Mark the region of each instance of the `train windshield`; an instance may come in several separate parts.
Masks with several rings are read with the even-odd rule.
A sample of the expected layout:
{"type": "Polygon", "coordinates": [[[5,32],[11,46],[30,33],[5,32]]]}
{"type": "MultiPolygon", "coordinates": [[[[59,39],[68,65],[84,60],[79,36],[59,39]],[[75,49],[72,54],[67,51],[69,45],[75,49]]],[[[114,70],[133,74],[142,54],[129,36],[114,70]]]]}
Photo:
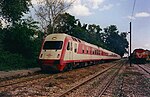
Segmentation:
{"type": "Polygon", "coordinates": [[[62,48],[63,41],[46,41],[44,44],[43,49],[46,50],[58,50],[62,48]]]}

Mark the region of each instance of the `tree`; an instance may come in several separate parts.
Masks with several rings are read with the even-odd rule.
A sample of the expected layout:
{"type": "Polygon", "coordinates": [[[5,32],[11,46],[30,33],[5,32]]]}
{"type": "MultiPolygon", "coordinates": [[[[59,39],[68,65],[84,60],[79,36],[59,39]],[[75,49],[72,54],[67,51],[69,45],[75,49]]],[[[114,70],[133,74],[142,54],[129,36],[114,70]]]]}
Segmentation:
{"type": "Polygon", "coordinates": [[[29,12],[30,0],[0,0],[0,17],[2,17],[9,22],[13,22],[13,23],[19,20],[24,14],[25,12],[26,14],[28,10],[29,12]]]}
{"type": "Polygon", "coordinates": [[[122,56],[125,54],[123,53],[127,53],[128,43],[128,42],[126,38],[126,34],[124,33],[119,34],[119,31],[118,31],[116,26],[114,25],[110,25],[109,27],[105,28],[104,29],[105,45],[107,45],[108,49],[116,53],[117,53],[122,56]]]}
{"type": "Polygon", "coordinates": [[[2,21],[0,21],[0,31],[2,27],[2,21]]]}
{"type": "Polygon", "coordinates": [[[29,58],[29,59],[34,57],[35,55],[36,49],[39,48],[39,47],[34,44],[36,43],[34,37],[34,36],[37,32],[36,28],[37,28],[34,21],[30,20],[24,20],[20,21],[11,26],[11,27],[3,29],[4,34],[4,38],[2,42],[3,42],[5,52],[6,51],[8,51],[12,53],[15,53],[23,55],[25,58],[29,58]]]}
{"type": "Polygon", "coordinates": [[[57,20],[58,15],[63,13],[73,4],[74,0],[70,0],[70,2],[67,1],[69,0],[38,0],[39,4],[37,11],[36,9],[36,14],[40,21],[42,28],[48,30],[47,32],[49,33],[53,33],[54,31],[55,26],[53,25],[55,25],[55,21],[57,20]]]}
{"type": "Polygon", "coordinates": [[[0,23],[0,52],[2,49],[2,43],[3,35],[1,21],[0,23]]]}
{"type": "Polygon", "coordinates": [[[78,19],[74,19],[76,18],[68,13],[63,13],[65,14],[59,14],[55,22],[55,26],[54,24],[55,28],[55,32],[57,33],[58,32],[62,32],[68,34],[72,34],[74,29],[77,24],[78,19]]]}
{"type": "Polygon", "coordinates": [[[88,32],[90,36],[88,37],[93,40],[90,40],[93,42],[90,42],[99,46],[103,47],[103,43],[104,45],[102,38],[101,40],[102,33],[101,32],[102,30],[99,25],[91,24],[93,25],[88,25],[88,32]]]}
{"type": "Polygon", "coordinates": [[[126,38],[127,37],[127,33],[122,33],[120,34],[121,40],[121,47],[123,51],[119,53],[123,56],[125,54],[123,53],[128,53],[127,49],[129,48],[129,44],[126,38]]]}

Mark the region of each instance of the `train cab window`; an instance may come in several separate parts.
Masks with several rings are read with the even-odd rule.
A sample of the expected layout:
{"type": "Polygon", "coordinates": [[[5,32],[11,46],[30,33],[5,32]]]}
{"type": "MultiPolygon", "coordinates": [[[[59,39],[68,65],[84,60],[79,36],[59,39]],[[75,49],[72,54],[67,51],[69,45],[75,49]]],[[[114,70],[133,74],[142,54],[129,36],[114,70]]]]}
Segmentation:
{"type": "Polygon", "coordinates": [[[46,50],[58,50],[62,49],[62,47],[63,41],[46,41],[44,44],[43,49],[46,50]]]}

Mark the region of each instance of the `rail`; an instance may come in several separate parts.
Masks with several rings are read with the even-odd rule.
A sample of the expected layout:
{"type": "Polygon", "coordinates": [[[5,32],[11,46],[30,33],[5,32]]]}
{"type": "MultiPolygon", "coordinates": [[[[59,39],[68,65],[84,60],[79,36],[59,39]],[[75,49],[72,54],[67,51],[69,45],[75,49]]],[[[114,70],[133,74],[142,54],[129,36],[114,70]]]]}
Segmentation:
{"type": "Polygon", "coordinates": [[[66,95],[70,92],[74,90],[87,83],[93,79],[97,77],[111,69],[116,66],[118,65],[116,64],[106,69],[104,69],[104,70],[97,73],[88,77],[86,80],[83,80],[76,85],[70,88],[64,92],[57,96],[60,97],[65,97],[65,95],[66,95]]]}

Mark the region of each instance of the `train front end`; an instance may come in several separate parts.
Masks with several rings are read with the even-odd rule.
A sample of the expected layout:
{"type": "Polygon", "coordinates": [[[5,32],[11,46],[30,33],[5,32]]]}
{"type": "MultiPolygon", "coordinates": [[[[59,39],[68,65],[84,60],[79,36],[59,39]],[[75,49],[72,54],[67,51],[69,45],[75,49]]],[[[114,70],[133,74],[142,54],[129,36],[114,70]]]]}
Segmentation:
{"type": "Polygon", "coordinates": [[[42,71],[48,70],[51,71],[62,71],[64,67],[64,65],[62,63],[62,55],[64,44],[64,43],[66,36],[65,34],[50,34],[52,35],[48,35],[45,39],[42,45],[41,51],[39,57],[39,63],[42,71]]]}
{"type": "Polygon", "coordinates": [[[133,52],[133,63],[138,64],[145,64],[146,62],[147,54],[146,56],[146,51],[143,49],[135,49],[133,52]]]}

